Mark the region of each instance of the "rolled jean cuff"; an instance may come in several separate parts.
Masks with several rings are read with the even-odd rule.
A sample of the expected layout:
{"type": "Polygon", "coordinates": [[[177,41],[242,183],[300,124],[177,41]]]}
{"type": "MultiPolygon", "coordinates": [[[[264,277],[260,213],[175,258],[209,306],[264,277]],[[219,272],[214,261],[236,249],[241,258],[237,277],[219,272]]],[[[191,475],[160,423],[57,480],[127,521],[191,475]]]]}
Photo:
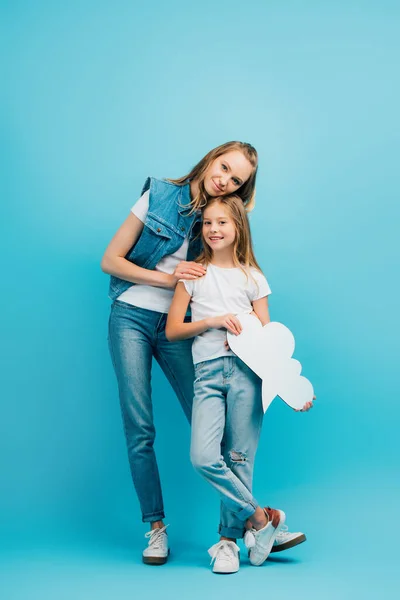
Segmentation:
{"type": "Polygon", "coordinates": [[[142,522],[154,522],[159,521],[165,519],[165,515],[163,511],[160,512],[151,514],[143,514],[142,517],[142,522]]]}
{"type": "Polygon", "coordinates": [[[226,527],[221,524],[220,523],[218,532],[221,536],[235,539],[239,539],[244,537],[245,532],[245,528],[240,528],[226,527]]]}
{"type": "Polygon", "coordinates": [[[240,520],[242,521],[246,521],[249,517],[253,515],[256,510],[257,506],[258,506],[256,502],[254,502],[254,506],[252,503],[248,503],[246,507],[241,510],[240,512],[236,513],[236,517],[240,520]]]}

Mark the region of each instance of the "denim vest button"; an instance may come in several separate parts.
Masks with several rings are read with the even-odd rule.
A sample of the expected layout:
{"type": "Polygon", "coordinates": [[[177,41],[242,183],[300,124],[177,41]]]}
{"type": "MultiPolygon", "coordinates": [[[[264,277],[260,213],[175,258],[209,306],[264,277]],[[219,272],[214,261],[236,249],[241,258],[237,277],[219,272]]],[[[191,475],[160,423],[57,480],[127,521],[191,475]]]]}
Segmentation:
{"type": "Polygon", "coordinates": [[[185,230],[185,229],[182,225],[181,230],[183,233],[185,230]]]}
{"type": "Polygon", "coordinates": [[[157,232],[161,232],[161,229],[159,228],[157,228],[157,232]]]}

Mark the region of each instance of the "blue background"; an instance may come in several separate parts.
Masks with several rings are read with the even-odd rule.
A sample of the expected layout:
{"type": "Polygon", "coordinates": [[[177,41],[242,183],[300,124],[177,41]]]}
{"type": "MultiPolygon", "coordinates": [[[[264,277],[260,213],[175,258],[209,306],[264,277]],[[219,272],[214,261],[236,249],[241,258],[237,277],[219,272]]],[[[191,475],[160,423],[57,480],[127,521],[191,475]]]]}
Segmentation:
{"type": "Polygon", "coordinates": [[[397,597],[398,507],[400,499],[398,373],[398,205],[399,8],[396,2],[239,1],[167,2],[15,2],[1,4],[1,44],[7,61],[3,68],[2,167],[2,406],[0,448],[1,597],[8,598],[122,598],[218,598],[221,594],[330,599],[397,597]],[[114,377],[107,350],[108,278],[100,271],[100,259],[109,240],[137,198],[145,176],[180,177],[211,148],[233,138],[253,143],[260,154],[256,209],[251,218],[257,255],[273,289],[271,316],[293,329],[304,374],[312,381],[319,399],[309,414],[295,414],[277,400],[267,414],[255,473],[255,493],[261,502],[285,509],[291,529],[306,531],[309,542],[254,569],[245,560],[238,576],[214,578],[209,571],[206,549],[217,540],[218,499],[192,470],[188,459],[189,429],[159,367],[154,368],[154,400],[158,435],[156,443],[165,496],[173,558],[166,567],[156,570],[140,565],[145,530],[130,479],[114,377]]]}

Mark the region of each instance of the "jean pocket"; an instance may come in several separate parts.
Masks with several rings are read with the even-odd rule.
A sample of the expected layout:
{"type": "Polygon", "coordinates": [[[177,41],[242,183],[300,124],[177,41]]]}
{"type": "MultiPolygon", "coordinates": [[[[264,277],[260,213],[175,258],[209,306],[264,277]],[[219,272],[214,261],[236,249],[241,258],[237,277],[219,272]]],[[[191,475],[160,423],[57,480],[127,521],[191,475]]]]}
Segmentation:
{"type": "Polygon", "coordinates": [[[198,370],[199,372],[207,363],[207,361],[202,361],[204,362],[199,362],[195,364],[194,363],[194,368],[196,374],[198,370]]]}
{"type": "Polygon", "coordinates": [[[205,367],[207,363],[207,361],[203,361],[203,362],[196,363],[194,366],[194,370],[195,376],[194,385],[195,385],[202,379],[202,375],[204,375],[205,367]]]}

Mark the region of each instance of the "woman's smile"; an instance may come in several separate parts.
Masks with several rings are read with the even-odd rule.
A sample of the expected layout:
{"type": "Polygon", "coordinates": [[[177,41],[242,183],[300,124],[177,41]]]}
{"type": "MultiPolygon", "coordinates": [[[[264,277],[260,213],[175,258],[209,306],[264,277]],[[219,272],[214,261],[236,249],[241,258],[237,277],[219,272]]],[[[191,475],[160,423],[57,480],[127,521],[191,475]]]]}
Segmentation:
{"type": "Polygon", "coordinates": [[[213,179],[212,181],[213,185],[216,191],[220,192],[221,194],[224,191],[223,188],[221,188],[213,179]]]}

